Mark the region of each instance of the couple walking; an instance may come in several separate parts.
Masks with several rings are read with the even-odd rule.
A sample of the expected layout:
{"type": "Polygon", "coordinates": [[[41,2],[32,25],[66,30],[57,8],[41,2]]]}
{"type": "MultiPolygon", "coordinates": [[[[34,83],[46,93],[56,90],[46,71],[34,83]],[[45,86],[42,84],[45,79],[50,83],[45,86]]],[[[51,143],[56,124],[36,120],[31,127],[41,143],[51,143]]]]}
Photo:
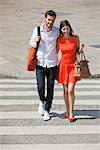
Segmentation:
{"type": "Polygon", "coordinates": [[[63,90],[65,103],[67,112],[65,118],[68,118],[70,122],[71,122],[75,121],[74,112],[73,114],[75,97],[74,93],[75,83],[81,78],[75,77],[74,76],[74,63],[76,59],[76,55],[78,55],[81,50],[80,46],[79,37],[74,34],[72,29],[71,26],[67,20],[61,21],[59,29],[58,28],[54,26],[54,23],[56,18],[56,14],[54,11],[50,10],[45,13],[45,19],[44,23],[40,26],[40,33],[41,37],[37,36],[37,28],[34,28],[32,36],[30,42],[31,47],[35,47],[37,46],[37,42],[40,42],[37,54],[38,62],[36,69],[36,74],[38,91],[40,100],[38,111],[43,117],[44,121],[50,120],[50,111],[52,104],[54,89],[54,85],[55,79],[60,83],[63,85],[63,90]],[[58,51],[60,51],[62,55],[59,64],[59,68],[57,72],[58,58],[58,51]],[[47,80],[47,94],[45,97],[45,77],[47,80]]]}

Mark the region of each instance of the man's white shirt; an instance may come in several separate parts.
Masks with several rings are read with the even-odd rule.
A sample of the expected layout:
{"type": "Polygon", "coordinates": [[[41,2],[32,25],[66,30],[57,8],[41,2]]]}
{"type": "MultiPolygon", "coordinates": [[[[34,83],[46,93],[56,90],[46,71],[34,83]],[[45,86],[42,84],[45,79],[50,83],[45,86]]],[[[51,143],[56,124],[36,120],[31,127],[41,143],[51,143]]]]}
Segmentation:
{"type": "MultiPolygon", "coordinates": [[[[53,26],[51,31],[50,32],[46,32],[43,27],[44,25],[43,23],[40,27],[40,33],[41,39],[38,50],[37,55],[38,61],[38,65],[43,67],[47,67],[47,68],[56,66],[58,62],[58,59],[56,46],[56,42],[59,35],[59,29],[57,27],[53,26]]],[[[35,40],[37,36],[37,26],[33,31],[33,32],[30,42],[31,47],[37,48],[36,47],[36,42],[35,40]]]]}

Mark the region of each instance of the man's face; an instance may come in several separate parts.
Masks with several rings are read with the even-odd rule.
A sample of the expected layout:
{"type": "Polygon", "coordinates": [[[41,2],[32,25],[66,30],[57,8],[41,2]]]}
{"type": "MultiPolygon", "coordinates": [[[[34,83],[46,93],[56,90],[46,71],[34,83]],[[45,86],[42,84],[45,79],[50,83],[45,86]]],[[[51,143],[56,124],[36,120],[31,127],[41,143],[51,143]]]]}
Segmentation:
{"type": "Polygon", "coordinates": [[[50,16],[48,14],[46,19],[45,17],[45,21],[46,27],[51,28],[52,28],[53,25],[55,21],[55,16],[50,16]]]}

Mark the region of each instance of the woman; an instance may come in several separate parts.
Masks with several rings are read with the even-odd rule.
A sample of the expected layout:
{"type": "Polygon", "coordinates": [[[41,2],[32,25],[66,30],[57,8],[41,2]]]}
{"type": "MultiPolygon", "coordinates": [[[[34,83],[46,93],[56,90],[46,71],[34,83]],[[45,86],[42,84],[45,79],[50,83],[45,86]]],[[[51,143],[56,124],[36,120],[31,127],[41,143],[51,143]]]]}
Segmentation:
{"type": "Polygon", "coordinates": [[[82,46],[80,50],[79,48],[80,46],[79,37],[75,35],[74,34],[71,26],[67,20],[63,20],[65,21],[61,21],[60,26],[60,36],[58,37],[57,44],[57,49],[60,50],[62,57],[61,55],[61,59],[59,63],[59,68],[57,76],[57,79],[58,83],[62,83],[63,84],[63,88],[64,98],[67,110],[67,116],[66,114],[65,118],[68,118],[70,122],[72,122],[76,120],[73,113],[74,103],[75,99],[74,90],[76,82],[80,80],[80,78],[78,77],[74,77],[74,64],[76,59],[76,55],[78,55],[82,49],[83,48],[82,46]]]}

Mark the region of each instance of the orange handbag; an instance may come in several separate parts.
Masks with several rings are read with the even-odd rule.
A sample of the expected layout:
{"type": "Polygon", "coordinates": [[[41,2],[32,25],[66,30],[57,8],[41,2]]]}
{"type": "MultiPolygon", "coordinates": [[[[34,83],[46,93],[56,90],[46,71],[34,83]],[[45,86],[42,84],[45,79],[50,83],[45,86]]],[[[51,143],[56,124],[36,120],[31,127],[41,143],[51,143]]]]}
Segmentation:
{"type": "MultiPolygon", "coordinates": [[[[31,47],[29,51],[28,59],[27,64],[27,70],[30,71],[34,71],[37,65],[37,56],[36,56],[38,49],[39,45],[39,41],[37,44],[37,47],[35,48],[31,47]]],[[[40,27],[38,26],[37,28],[38,36],[40,36],[40,27]]]]}
{"type": "Polygon", "coordinates": [[[35,49],[32,47],[31,46],[29,53],[27,66],[27,70],[30,71],[34,71],[36,67],[37,63],[37,56],[35,55],[36,51],[36,49],[35,49]]]}

